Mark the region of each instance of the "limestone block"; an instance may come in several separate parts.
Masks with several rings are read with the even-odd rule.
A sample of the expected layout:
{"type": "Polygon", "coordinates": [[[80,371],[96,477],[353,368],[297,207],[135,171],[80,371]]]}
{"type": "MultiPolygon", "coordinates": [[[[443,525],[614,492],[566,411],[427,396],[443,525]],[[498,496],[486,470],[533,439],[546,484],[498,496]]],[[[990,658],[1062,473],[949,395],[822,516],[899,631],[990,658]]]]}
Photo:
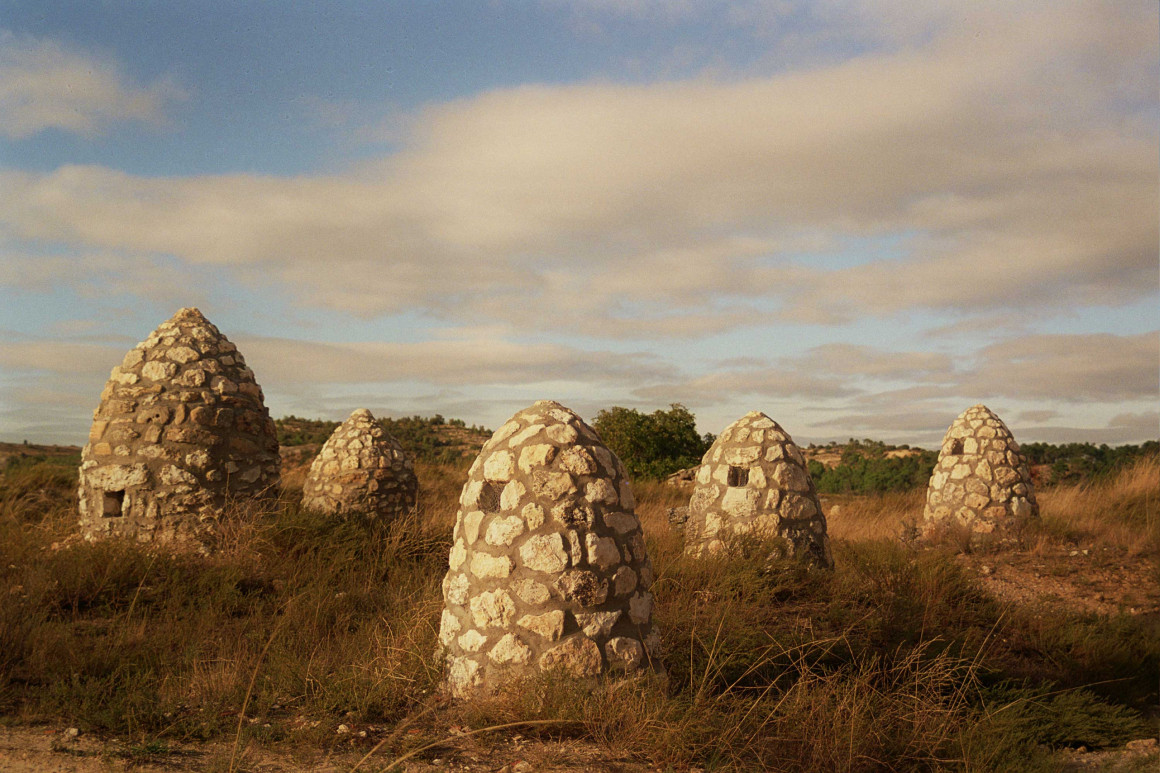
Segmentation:
{"type": "Polygon", "coordinates": [[[534,531],[540,528],[544,521],[545,517],[544,508],[536,503],[529,503],[522,508],[521,513],[529,531],[534,531]]]}
{"type": "Polygon", "coordinates": [[[587,558],[588,563],[604,571],[619,564],[621,559],[620,552],[615,539],[611,537],[601,537],[591,532],[585,535],[587,558]]]}
{"type": "Polygon", "coordinates": [[[604,524],[620,535],[624,535],[638,528],[638,522],[635,516],[629,513],[617,511],[605,513],[603,517],[604,524]]]}
{"type": "Polygon", "coordinates": [[[616,596],[626,596],[632,593],[637,587],[637,575],[629,566],[621,566],[617,571],[613,578],[613,594],[616,596]]]}
{"type": "Polygon", "coordinates": [[[533,570],[548,573],[558,573],[567,568],[569,561],[569,555],[566,549],[563,537],[558,533],[534,536],[525,541],[520,550],[521,563],[526,567],[533,570]]]}
{"type": "Polygon", "coordinates": [[[508,633],[499,640],[489,653],[489,658],[493,661],[500,664],[526,664],[531,661],[533,654],[531,649],[512,633],[508,633]]]}
{"type": "Polygon", "coordinates": [[[466,603],[468,598],[470,585],[468,577],[464,574],[458,574],[454,575],[449,575],[445,583],[444,594],[445,600],[453,604],[461,606],[466,603]]]}
{"type": "Polygon", "coordinates": [[[548,601],[551,597],[548,587],[543,584],[530,579],[525,578],[514,582],[512,586],[514,591],[518,597],[528,605],[533,607],[541,605],[548,601]]]}
{"type": "Polygon", "coordinates": [[[457,641],[461,649],[468,652],[478,652],[487,641],[487,637],[472,629],[458,637],[457,641]]]}
{"type": "MultiPolygon", "coordinates": [[[[514,448],[516,447],[525,446],[530,439],[547,428],[545,424],[534,424],[512,435],[509,441],[508,445],[514,448]]],[[[537,466],[545,464],[550,461],[550,458],[541,460],[537,464],[537,466]]],[[[550,449],[553,454],[556,447],[550,445],[542,447],[550,449]]]]}
{"type": "Polygon", "coordinates": [[[500,509],[506,511],[510,511],[518,509],[523,498],[527,491],[523,483],[517,480],[510,480],[503,489],[500,498],[500,509]]]}
{"type": "Polygon", "coordinates": [[[464,697],[480,685],[482,678],[480,671],[481,667],[479,663],[469,658],[451,656],[448,660],[448,684],[452,694],[458,697],[464,697]]]}
{"type": "Polygon", "coordinates": [[[449,611],[445,609],[442,614],[439,637],[441,642],[445,646],[449,645],[463,627],[455,616],[449,611]]]}
{"type": "Polygon", "coordinates": [[[599,646],[593,640],[577,633],[541,655],[540,666],[543,671],[561,669],[577,679],[597,676],[602,670],[603,662],[599,646]]]}
{"type": "Polygon", "coordinates": [[[622,615],[622,610],[611,610],[607,611],[587,612],[575,612],[574,615],[584,634],[592,639],[602,639],[607,638],[622,615]]]}
{"type": "Polygon", "coordinates": [[[751,517],[757,513],[758,498],[761,492],[755,488],[742,488],[730,487],[726,491],[721,501],[720,507],[729,518],[740,519],[751,517]]]}
{"type": "Polygon", "coordinates": [[[512,562],[508,556],[493,556],[487,553],[477,552],[472,555],[470,562],[470,573],[479,579],[498,578],[508,577],[511,572],[512,562]]]}
{"type": "Polygon", "coordinates": [[[561,637],[564,627],[564,612],[560,610],[554,610],[538,615],[525,615],[517,621],[518,625],[548,641],[555,641],[561,637]]]}
{"type": "Polygon", "coordinates": [[[510,546],[525,530],[525,523],[522,517],[518,516],[496,517],[488,527],[485,537],[485,542],[490,545],[500,547],[510,546]]]}
{"type": "Polygon", "coordinates": [[[484,464],[484,480],[503,482],[509,481],[515,471],[515,458],[510,452],[501,451],[490,456],[484,464]]]}
{"type": "Polygon", "coordinates": [[[639,641],[633,638],[620,636],[612,638],[605,644],[605,654],[612,668],[621,668],[627,670],[634,670],[638,668],[644,657],[644,648],[639,641]]]}
{"type": "Polygon", "coordinates": [[[496,627],[503,628],[509,628],[516,611],[516,606],[508,593],[501,588],[495,591],[484,592],[470,600],[469,607],[473,621],[478,628],[496,627]]]}
{"type": "Polygon", "coordinates": [[[539,444],[525,447],[520,451],[519,467],[522,473],[528,475],[535,469],[542,469],[552,462],[556,452],[556,447],[549,444],[539,444]]]}
{"type": "Polygon", "coordinates": [[[483,511],[474,510],[467,513],[462,520],[462,534],[466,545],[472,545],[478,540],[480,526],[484,515],[483,511]]]}
{"type": "Polygon", "coordinates": [[[653,598],[651,593],[646,592],[633,596],[629,603],[629,616],[633,623],[640,625],[646,623],[651,617],[653,606],[653,598]]]}

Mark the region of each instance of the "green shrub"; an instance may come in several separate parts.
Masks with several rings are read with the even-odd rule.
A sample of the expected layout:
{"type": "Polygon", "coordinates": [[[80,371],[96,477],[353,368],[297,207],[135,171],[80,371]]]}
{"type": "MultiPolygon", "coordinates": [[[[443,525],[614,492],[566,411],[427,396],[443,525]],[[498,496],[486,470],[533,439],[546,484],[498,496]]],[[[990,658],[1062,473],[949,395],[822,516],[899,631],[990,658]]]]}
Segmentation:
{"type": "Polygon", "coordinates": [[[621,460],[632,479],[659,479],[679,470],[697,465],[713,440],[712,435],[698,436],[694,415],[682,405],[673,403],[668,411],[657,410],[650,414],[644,414],[634,409],[615,407],[599,411],[592,425],[604,442],[621,460]]]}

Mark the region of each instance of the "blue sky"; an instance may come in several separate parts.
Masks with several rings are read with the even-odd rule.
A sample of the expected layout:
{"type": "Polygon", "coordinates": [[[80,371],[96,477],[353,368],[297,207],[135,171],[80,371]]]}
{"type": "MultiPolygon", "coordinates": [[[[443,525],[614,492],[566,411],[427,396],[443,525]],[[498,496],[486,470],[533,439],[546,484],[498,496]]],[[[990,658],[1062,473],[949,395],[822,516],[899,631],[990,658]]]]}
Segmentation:
{"type": "Polygon", "coordinates": [[[387,415],[439,413],[494,427],[533,399],[556,398],[588,417],[613,404],[652,410],[683,401],[713,433],[750,409],[765,410],[802,442],[865,436],[931,446],[964,407],[984,401],[1024,440],[1138,442],[1160,436],[1160,200],[1160,22],[1154,2],[904,3],[893,0],[827,0],[331,3],[0,2],[0,439],[80,443],[105,378],[123,353],[181,306],[197,305],[242,349],[263,385],[272,413],[342,418],[357,406],[387,415]]]}

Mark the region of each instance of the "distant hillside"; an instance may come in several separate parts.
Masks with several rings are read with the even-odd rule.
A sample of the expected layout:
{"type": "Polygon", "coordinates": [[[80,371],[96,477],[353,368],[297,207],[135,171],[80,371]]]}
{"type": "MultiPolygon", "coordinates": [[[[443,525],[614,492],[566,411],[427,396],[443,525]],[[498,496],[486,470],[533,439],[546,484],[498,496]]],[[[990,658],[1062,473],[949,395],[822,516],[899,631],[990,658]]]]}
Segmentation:
{"type": "MultiPolygon", "coordinates": [[[[448,420],[437,414],[431,417],[414,416],[397,419],[380,419],[380,423],[416,461],[455,464],[472,460],[492,433],[488,428],[470,425],[459,419],[448,420]]],[[[340,422],[302,418],[291,415],[275,421],[280,445],[286,448],[301,446],[319,446],[328,439],[340,422]]]]}
{"type": "Polygon", "coordinates": [[[826,445],[811,444],[801,450],[807,460],[816,462],[827,468],[837,467],[842,461],[843,457],[853,453],[873,458],[903,458],[921,455],[928,452],[924,449],[913,447],[906,444],[894,445],[870,439],[858,440],[852,438],[845,443],[831,442],[826,445]]]}
{"type": "MultiPolygon", "coordinates": [[[[819,493],[855,493],[905,490],[925,487],[939,452],[903,445],[897,446],[869,439],[859,440],[852,439],[843,444],[833,442],[825,446],[812,445],[803,450],[819,493]]],[[[1141,445],[1098,446],[1088,443],[1049,444],[1045,443],[1022,444],[1022,451],[1030,467],[1035,483],[1040,486],[1062,483],[1077,483],[1106,478],[1145,457],[1155,457],[1160,451],[1160,442],[1149,441],[1141,445]]]]}
{"type": "Polygon", "coordinates": [[[31,444],[26,442],[22,444],[10,443],[0,443],[0,472],[36,464],[42,462],[62,467],[75,468],[79,466],[81,449],[79,446],[67,446],[31,444]]]}
{"type": "Polygon", "coordinates": [[[894,445],[870,439],[859,440],[851,438],[847,443],[841,444],[834,442],[824,446],[811,445],[803,450],[809,470],[819,493],[862,493],[910,490],[926,486],[937,459],[937,452],[903,445],[894,445]]]}

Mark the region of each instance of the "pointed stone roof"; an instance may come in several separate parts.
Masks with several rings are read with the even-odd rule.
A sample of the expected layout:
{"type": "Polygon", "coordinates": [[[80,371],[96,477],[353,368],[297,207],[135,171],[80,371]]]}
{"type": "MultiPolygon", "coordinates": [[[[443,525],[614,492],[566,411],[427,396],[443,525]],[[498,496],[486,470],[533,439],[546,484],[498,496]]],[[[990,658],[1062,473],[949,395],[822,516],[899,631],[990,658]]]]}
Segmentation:
{"type": "Polygon", "coordinates": [[[938,461],[931,476],[921,531],[928,536],[944,530],[962,528],[977,536],[993,534],[1006,538],[1018,531],[1030,520],[1038,517],[1038,508],[1029,469],[1011,432],[1000,418],[984,405],[978,404],[967,409],[954,420],[944,436],[938,461]]]}
{"type": "Polygon", "coordinates": [[[96,410],[79,472],[80,526],[87,539],[115,533],[147,541],[208,543],[226,499],[275,495],[279,480],[279,455],[274,425],[264,404],[262,391],[238,349],[195,308],[183,308],[125,355],[120,365],[113,368],[96,410]]]}
{"type": "Polygon", "coordinates": [[[443,583],[445,603],[439,636],[447,662],[446,687],[457,697],[500,689],[515,679],[558,668],[575,678],[590,679],[605,671],[631,671],[656,666],[659,641],[652,630],[652,570],[630,486],[621,463],[579,416],[556,402],[541,401],[515,414],[484,446],[472,467],[462,492],[447,573],[443,583]]]}
{"type": "Polygon", "coordinates": [[[790,554],[801,556],[820,566],[833,567],[825,520],[804,457],[790,436],[777,423],[762,412],[751,411],[723,430],[703,458],[689,506],[686,528],[686,552],[695,556],[717,553],[725,548],[729,540],[744,535],[783,538],[790,554]]]}
{"type": "Polygon", "coordinates": [[[303,487],[303,507],[338,516],[363,515],[372,517],[393,518],[415,506],[418,484],[411,462],[400,445],[383,427],[367,409],[356,409],[334,432],[319,451],[311,466],[303,487]]]}

